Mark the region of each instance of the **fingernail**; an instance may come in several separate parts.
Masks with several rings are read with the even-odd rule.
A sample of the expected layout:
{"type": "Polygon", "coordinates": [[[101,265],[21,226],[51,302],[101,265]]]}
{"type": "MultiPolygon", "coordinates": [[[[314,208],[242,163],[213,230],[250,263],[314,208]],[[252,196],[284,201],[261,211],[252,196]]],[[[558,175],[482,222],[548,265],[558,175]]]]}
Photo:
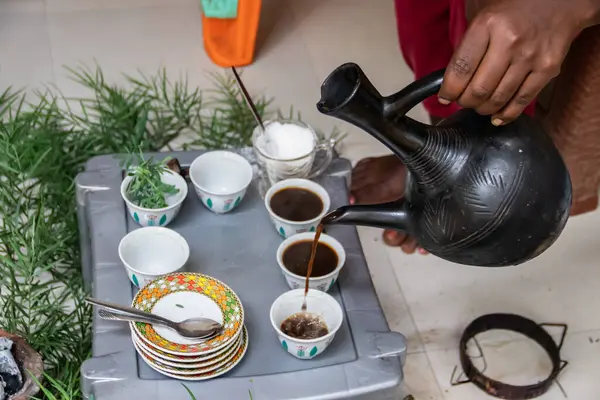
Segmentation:
{"type": "Polygon", "coordinates": [[[353,205],[355,204],[355,200],[354,196],[350,196],[349,201],[350,204],[353,205]]]}
{"type": "Polygon", "coordinates": [[[492,120],[492,124],[495,126],[500,126],[504,124],[504,121],[501,119],[497,118],[493,118],[492,120]]]}
{"type": "Polygon", "coordinates": [[[452,102],[446,99],[441,97],[438,97],[438,102],[443,105],[447,105],[451,103],[452,102]]]}
{"type": "Polygon", "coordinates": [[[418,250],[420,254],[427,254],[427,251],[422,248],[419,248],[418,250]]]}

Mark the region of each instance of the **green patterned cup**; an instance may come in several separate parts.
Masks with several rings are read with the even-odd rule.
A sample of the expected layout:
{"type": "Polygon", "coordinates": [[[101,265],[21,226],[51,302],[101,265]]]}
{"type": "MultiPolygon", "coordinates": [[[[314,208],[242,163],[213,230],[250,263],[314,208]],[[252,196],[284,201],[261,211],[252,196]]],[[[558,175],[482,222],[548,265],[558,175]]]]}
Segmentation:
{"type": "Polygon", "coordinates": [[[140,288],[157,278],[170,273],[181,271],[188,260],[190,251],[187,241],[179,234],[173,230],[161,227],[148,227],[134,230],[123,237],[118,246],[118,254],[132,283],[140,288]]]}
{"type": "Polygon", "coordinates": [[[189,175],[197,194],[205,206],[210,210],[218,214],[223,214],[231,211],[237,207],[244,197],[248,186],[252,182],[253,172],[250,163],[243,157],[235,153],[227,151],[210,151],[196,158],[192,163],[189,170],[189,175]]]}
{"type": "Polygon", "coordinates": [[[281,326],[282,322],[292,315],[296,313],[300,312],[304,297],[304,289],[297,289],[286,292],[277,298],[272,305],[270,312],[270,317],[272,325],[276,332],[281,347],[290,354],[300,359],[311,359],[320,354],[330,345],[341,325],[344,317],[342,309],[338,302],[331,296],[324,292],[312,289],[309,289],[307,296],[307,312],[318,316],[324,320],[329,331],[327,335],[314,339],[298,339],[287,335],[281,331],[281,326]]]}
{"type": "MultiPolygon", "coordinates": [[[[340,242],[331,236],[323,233],[320,237],[319,242],[325,244],[336,252],[338,259],[338,263],[335,269],[328,274],[320,276],[311,276],[309,279],[309,288],[327,292],[331,289],[337,280],[340,272],[345,264],[346,254],[344,249],[340,242]]],[[[315,236],[315,232],[305,232],[290,237],[282,242],[277,251],[276,255],[277,261],[289,287],[292,289],[305,288],[306,276],[298,275],[289,270],[285,265],[283,261],[283,255],[287,249],[296,243],[306,241],[312,242],[315,236]]]]}
{"type": "Polygon", "coordinates": [[[264,203],[267,210],[277,232],[284,238],[288,238],[294,235],[306,232],[315,232],[322,218],[328,213],[331,203],[330,198],[325,188],[313,181],[305,179],[295,179],[282,180],[270,187],[265,196],[264,203]],[[302,221],[292,221],[284,218],[275,213],[271,206],[271,199],[276,193],[287,188],[296,188],[305,189],[317,195],[322,201],[323,207],[320,213],[310,220],[302,221]]]}
{"type": "Polygon", "coordinates": [[[166,196],[167,207],[156,209],[152,209],[141,207],[131,201],[127,195],[127,189],[133,177],[127,175],[122,182],[120,190],[122,197],[126,204],[128,212],[135,221],[142,226],[167,226],[178,214],[182,204],[186,197],[188,192],[188,187],[184,178],[180,175],[173,172],[165,172],[162,176],[162,181],[172,185],[179,189],[179,192],[171,196],[166,196]]]}

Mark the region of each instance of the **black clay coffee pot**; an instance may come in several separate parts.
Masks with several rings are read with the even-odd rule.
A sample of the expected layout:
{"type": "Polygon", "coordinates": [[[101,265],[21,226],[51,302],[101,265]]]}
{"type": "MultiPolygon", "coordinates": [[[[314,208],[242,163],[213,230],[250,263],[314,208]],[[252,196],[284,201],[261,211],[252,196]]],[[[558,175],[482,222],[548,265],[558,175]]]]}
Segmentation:
{"type": "Polygon", "coordinates": [[[321,99],[317,106],[321,113],[339,118],[364,130],[388,147],[406,166],[409,171],[404,198],[386,204],[344,206],[332,212],[322,220],[326,224],[352,224],[399,230],[415,237],[421,247],[438,257],[461,264],[490,267],[516,265],[534,258],[550,247],[562,232],[570,212],[572,193],[570,176],[561,156],[541,125],[528,116],[522,115],[514,122],[498,127],[491,124],[490,117],[478,115],[474,110],[462,109],[434,127],[420,123],[406,116],[410,109],[440,90],[444,71],[436,72],[387,97],[381,96],[356,63],[346,63],[332,72],[321,87],[321,99]]]}

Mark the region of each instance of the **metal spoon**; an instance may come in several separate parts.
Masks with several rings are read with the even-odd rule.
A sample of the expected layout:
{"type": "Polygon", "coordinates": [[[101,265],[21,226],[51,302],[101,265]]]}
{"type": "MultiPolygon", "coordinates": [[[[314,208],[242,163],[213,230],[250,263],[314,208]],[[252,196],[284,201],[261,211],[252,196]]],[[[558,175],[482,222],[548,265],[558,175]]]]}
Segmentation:
{"type": "Polygon", "coordinates": [[[139,322],[162,325],[174,330],[182,336],[187,338],[196,339],[204,339],[212,337],[219,333],[224,328],[221,324],[209,318],[203,317],[195,318],[191,318],[178,323],[157,315],[132,308],[90,298],[86,298],[86,302],[103,308],[110,311],[107,313],[100,313],[101,317],[106,319],[139,322]]]}
{"type": "MultiPolygon", "coordinates": [[[[182,336],[191,339],[200,339],[207,340],[216,336],[220,331],[215,329],[212,333],[208,333],[207,336],[196,336],[203,332],[197,330],[199,329],[205,329],[201,327],[197,329],[189,325],[195,322],[192,318],[182,322],[183,325],[176,328],[166,325],[170,328],[174,329],[182,336]]],[[[152,323],[139,317],[131,317],[109,311],[106,309],[102,309],[98,311],[100,317],[106,320],[128,321],[137,322],[145,322],[152,323]]],[[[162,323],[153,322],[153,323],[163,325],[162,323]]]]}

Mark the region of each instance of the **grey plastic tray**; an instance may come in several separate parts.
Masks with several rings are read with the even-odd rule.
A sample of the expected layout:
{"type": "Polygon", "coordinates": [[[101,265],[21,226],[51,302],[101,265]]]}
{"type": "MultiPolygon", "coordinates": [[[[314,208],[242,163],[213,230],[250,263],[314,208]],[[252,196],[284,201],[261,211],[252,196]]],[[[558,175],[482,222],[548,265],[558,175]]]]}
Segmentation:
{"type": "MultiPolygon", "coordinates": [[[[216,215],[205,209],[191,189],[178,216],[169,226],[184,236],[190,245],[191,253],[186,269],[211,275],[227,283],[239,296],[245,308],[245,321],[249,334],[249,349],[241,363],[226,375],[209,381],[184,383],[200,398],[247,399],[265,400],[304,399],[397,399],[402,378],[402,368],[405,352],[405,342],[402,334],[390,332],[374,290],[355,228],[346,226],[332,226],[326,230],[344,245],[347,253],[346,263],[338,282],[330,293],[340,302],[345,312],[344,324],[326,352],[312,360],[298,360],[281,349],[269,320],[269,309],[273,301],[288,288],[275,260],[275,252],[282,240],[273,227],[258,192],[253,184],[239,208],[225,215],[216,215]]],[[[120,239],[129,231],[140,228],[127,214],[119,190],[123,172],[116,156],[102,156],[89,161],[84,172],[77,177],[78,207],[84,278],[91,287],[94,298],[130,305],[135,292],[118,257],[117,249],[120,239]]],[[[179,381],[164,377],[149,368],[135,353],[127,324],[102,320],[95,315],[93,326],[93,357],[82,364],[82,387],[85,398],[120,400],[137,398],[157,399],[189,399],[188,395],[179,381]]],[[[346,202],[350,168],[348,160],[336,159],[325,175],[318,180],[329,192],[333,209],[346,202]]],[[[169,153],[177,158],[185,167],[201,152],[169,153]]],[[[252,161],[251,153],[244,149],[239,152],[252,161]]]]}

